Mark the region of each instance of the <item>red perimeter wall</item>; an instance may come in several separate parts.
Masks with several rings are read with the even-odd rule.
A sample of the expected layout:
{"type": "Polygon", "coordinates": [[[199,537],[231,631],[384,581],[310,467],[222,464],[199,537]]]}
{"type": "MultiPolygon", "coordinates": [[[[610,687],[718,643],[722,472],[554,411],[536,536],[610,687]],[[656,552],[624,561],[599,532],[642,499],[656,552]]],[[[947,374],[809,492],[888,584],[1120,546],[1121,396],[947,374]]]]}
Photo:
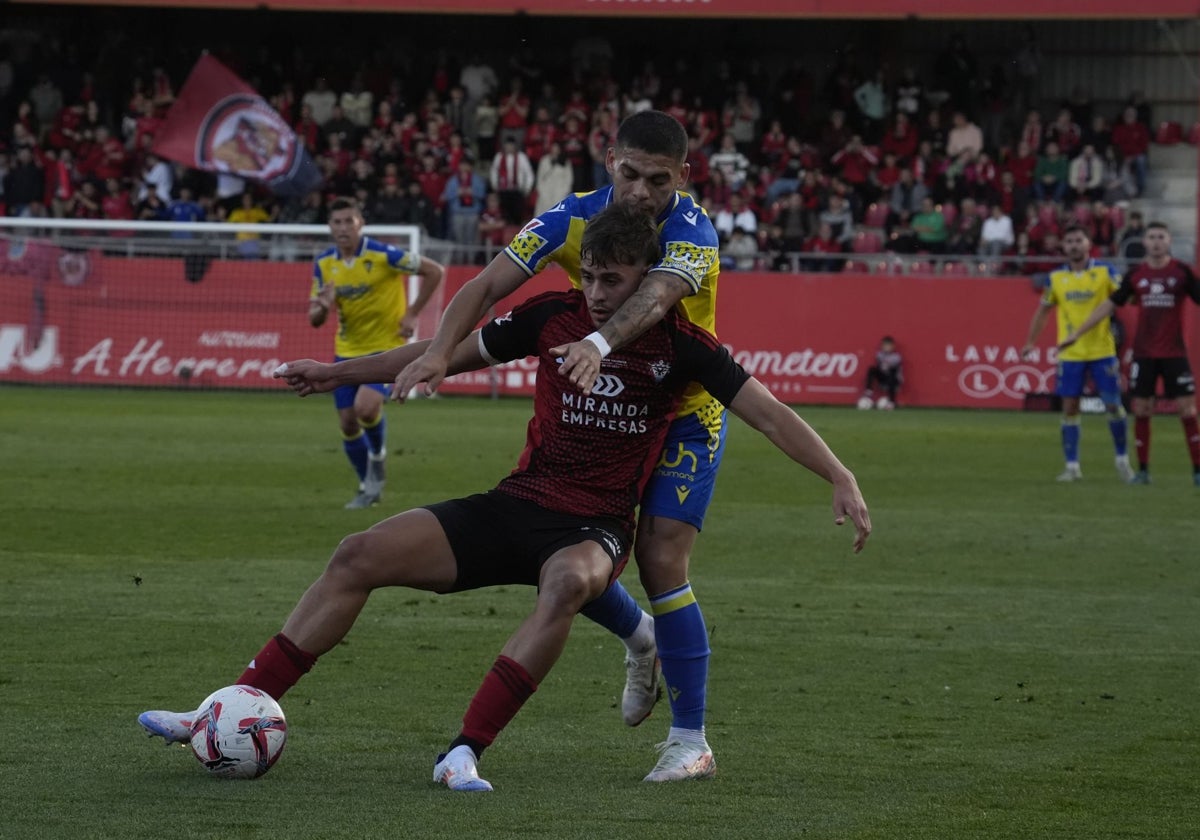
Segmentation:
{"type": "MultiPolygon", "coordinates": [[[[720,281],[718,334],[738,360],[786,402],[848,404],[855,401],[881,335],[894,335],[904,356],[906,379],[900,402],[920,406],[1019,408],[1025,393],[1053,388],[1053,326],[1043,332],[1037,360],[1022,362],[1017,356],[1038,297],[1022,278],[930,278],[848,274],[724,273],[720,281]]],[[[281,361],[305,357],[327,359],[332,352],[333,324],[314,331],[307,323],[308,267],[282,263],[258,263],[249,274],[246,263],[214,262],[201,283],[187,283],[180,260],[96,259],[85,283],[71,288],[57,276],[44,284],[43,307],[35,307],[35,284],[26,277],[0,276],[0,382],[192,387],[280,387],[269,375],[281,361]],[[41,344],[33,347],[39,317],[42,321],[41,344]]],[[[443,389],[448,393],[532,394],[532,364],[525,362],[453,379],[443,389]]],[[[533,279],[517,294],[520,298],[566,284],[556,270],[533,279]]],[[[451,267],[445,300],[474,274],[474,268],[451,267]]],[[[1200,370],[1200,326],[1193,317],[1188,331],[1194,369],[1200,370]]],[[[423,319],[422,335],[432,334],[434,313],[423,319]]],[[[1137,313],[1124,313],[1131,328],[1137,313]]]]}

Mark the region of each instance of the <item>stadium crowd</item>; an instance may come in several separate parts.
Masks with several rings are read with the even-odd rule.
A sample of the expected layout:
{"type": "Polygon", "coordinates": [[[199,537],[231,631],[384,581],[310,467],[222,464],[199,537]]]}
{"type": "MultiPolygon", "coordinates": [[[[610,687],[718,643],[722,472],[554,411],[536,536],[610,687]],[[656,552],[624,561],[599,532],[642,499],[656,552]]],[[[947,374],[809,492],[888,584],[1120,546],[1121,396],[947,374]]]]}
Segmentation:
{"type": "Polygon", "coordinates": [[[683,56],[637,61],[601,36],[576,40],[564,70],[525,47],[493,61],[477,51],[429,48],[404,74],[381,60],[344,61],[345,75],[322,77],[308,61],[294,71],[270,48],[216,55],[268,99],[314,156],[325,178],[321,191],[285,202],[233,176],[217,177],[158,158],[151,149],[184,76],[146,51],[127,74],[101,90],[96,71],[53,38],[0,41],[0,204],[7,215],[121,219],[321,222],[333,196],[356,195],[372,223],[416,224],[429,236],[453,241],[458,262],[481,261],[505,245],[518,225],[569,193],[605,186],[604,156],[621,118],[654,107],[674,115],[690,132],[691,185],[723,238],[723,259],[730,269],[840,270],[851,255],[901,254],[918,261],[956,255],[990,260],[991,269],[1030,272],[1060,260],[1059,236],[1067,224],[1084,224],[1098,253],[1139,257],[1142,219],[1124,209],[1144,188],[1152,129],[1150,105],[1135,91],[1115,115],[1097,108],[1082,88],[1064,102],[1046,102],[1036,96],[1040,50],[1029,28],[1007,66],[982,69],[961,33],[953,35],[929,67],[872,62],[849,44],[823,79],[798,60],[773,76],[752,61],[739,76],[725,61],[703,74],[683,56]]]}

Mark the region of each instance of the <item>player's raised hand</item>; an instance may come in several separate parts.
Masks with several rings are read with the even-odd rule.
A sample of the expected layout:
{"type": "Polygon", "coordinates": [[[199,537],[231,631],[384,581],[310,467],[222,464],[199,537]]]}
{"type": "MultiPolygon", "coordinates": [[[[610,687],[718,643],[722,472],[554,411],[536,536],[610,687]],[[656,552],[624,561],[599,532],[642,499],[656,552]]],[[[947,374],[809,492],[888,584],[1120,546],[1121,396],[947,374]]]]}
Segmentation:
{"type": "Polygon", "coordinates": [[[1023,360],[1028,360],[1032,354],[1035,346],[1031,343],[1025,343],[1020,350],[1020,358],[1023,360]]]}
{"type": "Polygon", "coordinates": [[[415,388],[424,396],[431,396],[441,384],[447,374],[448,360],[439,354],[426,352],[408,365],[395,377],[395,382],[390,398],[397,402],[404,402],[408,394],[415,388]]]}
{"type": "Polygon", "coordinates": [[[282,379],[302,397],[315,393],[329,392],[335,389],[338,384],[335,380],[332,365],[318,362],[310,358],[282,363],[273,373],[273,378],[282,379]]]}
{"type": "Polygon", "coordinates": [[[849,518],[855,526],[856,533],[853,545],[855,554],[861,552],[872,530],[868,509],[856,482],[852,480],[847,483],[835,483],[834,487],[833,508],[835,524],[840,526],[849,518]]]}
{"type": "Polygon", "coordinates": [[[561,358],[560,371],[576,387],[584,394],[589,394],[599,375],[602,358],[601,352],[591,341],[583,340],[552,348],[548,351],[552,356],[561,358]]]}
{"type": "Polygon", "coordinates": [[[327,283],[321,287],[315,299],[327,310],[331,309],[334,305],[336,300],[336,286],[332,283],[327,283]]]}

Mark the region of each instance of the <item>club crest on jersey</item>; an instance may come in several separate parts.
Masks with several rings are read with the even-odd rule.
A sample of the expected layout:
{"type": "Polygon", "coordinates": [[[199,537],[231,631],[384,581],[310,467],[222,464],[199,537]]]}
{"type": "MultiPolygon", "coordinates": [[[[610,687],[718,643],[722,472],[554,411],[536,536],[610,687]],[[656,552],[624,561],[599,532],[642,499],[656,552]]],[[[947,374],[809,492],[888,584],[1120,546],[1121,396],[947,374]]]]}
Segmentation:
{"type": "Polygon", "coordinates": [[[195,156],[199,168],[233,173],[256,180],[270,181],[288,174],[297,163],[298,150],[295,136],[284,120],[256,95],[237,92],[218,101],[204,117],[197,133],[195,156]]]}
{"type": "Polygon", "coordinates": [[[671,367],[667,361],[663,360],[650,363],[649,369],[656,383],[661,383],[666,376],[670,373],[671,367]]]}
{"type": "Polygon", "coordinates": [[[513,239],[509,246],[509,250],[525,263],[531,262],[535,254],[546,245],[547,239],[534,232],[544,224],[536,218],[527,223],[513,239]]]}
{"type": "Polygon", "coordinates": [[[372,272],[373,266],[373,260],[364,260],[364,270],[368,273],[372,272]]]}

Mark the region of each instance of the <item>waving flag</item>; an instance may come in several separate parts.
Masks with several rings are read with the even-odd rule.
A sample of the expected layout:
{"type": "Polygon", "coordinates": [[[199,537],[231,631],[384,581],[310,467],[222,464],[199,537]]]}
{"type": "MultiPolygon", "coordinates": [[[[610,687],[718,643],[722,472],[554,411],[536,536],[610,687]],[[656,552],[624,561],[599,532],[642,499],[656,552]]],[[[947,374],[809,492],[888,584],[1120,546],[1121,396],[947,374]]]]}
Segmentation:
{"type": "Polygon", "coordinates": [[[201,170],[234,175],[264,183],[278,195],[303,195],[321,185],[321,173],[291,128],[258,93],[212,56],[205,54],[197,62],[156,135],[153,151],[161,156],[201,170]]]}

